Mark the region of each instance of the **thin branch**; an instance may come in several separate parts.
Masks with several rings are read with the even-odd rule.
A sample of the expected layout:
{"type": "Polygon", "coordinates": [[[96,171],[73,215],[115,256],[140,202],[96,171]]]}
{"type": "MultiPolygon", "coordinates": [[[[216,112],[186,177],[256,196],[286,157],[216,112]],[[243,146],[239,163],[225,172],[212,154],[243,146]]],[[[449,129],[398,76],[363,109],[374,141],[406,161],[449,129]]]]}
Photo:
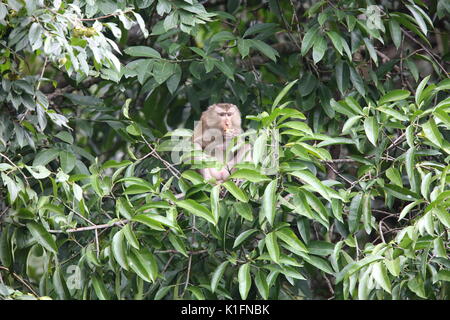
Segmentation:
{"type": "Polygon", "coordinates": [[[183,297],[186,291],[189,284],[190,275],[192,260],[192,255],[190,255],[189,258],[187,273],[186,281],[185,284],[182,296],[183,297]]]}
{"type": "Polygon", "coordinates": [[[54,233],[70,233],[86,231],[102,229],[109,228],[116,226],[122,226],[125,224],[129,223],[129,220],[125,219],[113,223],[111,224],[104,224],[91,226],[85,227],[75,228],[64,230],[50,230],[47,232],[54,233]]]}
{"type": "MultiPolygon", "coordinates": [[[[162,254],[166,253],[179,254],[180,252],[176,250],[172,249],[167,249],[169,250],[155,250],[155,253],[162,254]]],[[[190,255],[194,255],[206,253],[209,251],[206,249],[202,250],[194,251],[190,251],[186,252],[190,255]]]]}
{"type": "Polygon", "coordinates": [[[171,173],[178,179],[181,177],[181,173],[170,163],[162,158],[157,152],[155,148],[147,141],[143,135],[141,135],[142,138],[148,147],[151,151],[151,155],[162,162],[171,173]]]}
{"type": "Polygon", "coordinates": [[[409,39],[413,41],[421,47],[427,52],[440,68],[444,73],[448,78],[450,76],[448,72],[446,70],[439,62],[436,58],[434,53],[433,53],[427,48],[419,41],[402,28],[401,29],[403,32],[409,39]]]}
{"type": "Polygon", "coordinates": [[[325,162],[326,166],[328,167],[336,174],[341,178],[351,185],[352,185],[353,182],[348,179],[337,171],[332,165],[327,162],[325,162]]]}
{"type": "Polygon", "coordinates": [[[24,177],[27,184],[28,185],[29,185],[28,178],[21,169],[20,167],[19,167],[13,162],[4,154],[0,152],[0,156],[1,156],[7,160],[13,167],[19,170],[19,171],[23,176],[24,177]]]}
{"type": "Polygon", "coordinates": [[[20,282],[27,288],[29,289],[34,296],[39,297],[39,296],[36,292],[31,286],[31,285],[26,282],[25,280],[15,273],[10,270],[9,268],[2,266],[0,266],[0,270],[4,270],[9,272],[20,282]]]}

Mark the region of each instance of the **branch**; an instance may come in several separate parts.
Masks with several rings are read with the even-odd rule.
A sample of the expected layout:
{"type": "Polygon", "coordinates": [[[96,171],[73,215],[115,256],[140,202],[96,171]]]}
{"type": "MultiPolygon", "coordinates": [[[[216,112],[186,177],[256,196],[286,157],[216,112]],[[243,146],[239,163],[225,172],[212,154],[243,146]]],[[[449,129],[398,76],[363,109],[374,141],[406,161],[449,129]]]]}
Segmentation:
{"type": "Polygon", "coordinates": [[[85,227],[76,228],[64,230],[48,230],[48,232],[53,233],[70,233],[86,231],[93,230],[103,229],[112,227],[117,226],[122,226],[130,222],[128,219],[124,219],[113,223],[111,224],[106,224],[96,225],[85,227]]]}
{"type": "Polygon", "coordinates": [[[448,72],[446,70],[439,62],[436,58],[434,54],[419,41],[402,28],[403,33],[411,40],[413,41],[426,51],[437,64],[447,77],[449,77],[450,76],[448,72]]]}
{"type": "Polygon", "coordinates": [[[25,280],[15,273],[10,270],[9,268],[2,266],[0,266],[0,270],[4,270],[9,272],[20,282],[27,288],[29,289],[34,296],[39,297],[39,296],[36,292],[31,286],[31,285],[26,282],[25,280]]]}

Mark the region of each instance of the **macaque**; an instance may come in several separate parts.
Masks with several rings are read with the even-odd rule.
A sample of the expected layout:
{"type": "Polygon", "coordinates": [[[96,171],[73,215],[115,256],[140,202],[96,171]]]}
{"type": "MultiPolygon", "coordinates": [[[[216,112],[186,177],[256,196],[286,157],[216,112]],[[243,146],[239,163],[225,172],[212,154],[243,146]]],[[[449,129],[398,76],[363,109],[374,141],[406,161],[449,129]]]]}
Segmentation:
{"type": "Polygon", "coordinates": [[[220,103],[209,106],[207,110],[202,113],[200,121],[194,129],[193,138],[194,145],[197,150],[201,149],[207,155],[213,157],[224,165],[221,169],[211,168],[204,168],[199,170],[205,180],[215,180],[220,183],[226,180],[234,170],[233,169],[234,165],[244,160],[249,162],[251,159],[250,145],[246,144],[242,145],[237,151],[233,153],[229,151],[232,139],[242,133],[241,122],[241,115],[239,110],[236,105],[225,103],[220,103]]]}

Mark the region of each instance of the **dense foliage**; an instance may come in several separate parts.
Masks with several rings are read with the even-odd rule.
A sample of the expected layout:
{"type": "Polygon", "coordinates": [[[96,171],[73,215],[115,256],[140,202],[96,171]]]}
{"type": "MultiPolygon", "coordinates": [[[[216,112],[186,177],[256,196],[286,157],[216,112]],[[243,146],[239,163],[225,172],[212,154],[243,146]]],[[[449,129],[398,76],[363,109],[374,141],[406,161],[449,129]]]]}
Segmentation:
{"type": "Polygon", "coordinates": [[[0,174],[0,298],[112,299],[449,299],[450,158],[449,1],[443,0],[370,1],[366,0],[299,1],[275,0],[100,0],[51,1],[41,0],[1,0],[0,5],[0,174]],[[240,164],[230,180],[222,184],[209,184],[184,160],[190,156],[175,157],[175,149],[191,137],[194,123],[209,104],[226,101],[240,106],[247,139],[254,146],[253,162],[240,164]]]}

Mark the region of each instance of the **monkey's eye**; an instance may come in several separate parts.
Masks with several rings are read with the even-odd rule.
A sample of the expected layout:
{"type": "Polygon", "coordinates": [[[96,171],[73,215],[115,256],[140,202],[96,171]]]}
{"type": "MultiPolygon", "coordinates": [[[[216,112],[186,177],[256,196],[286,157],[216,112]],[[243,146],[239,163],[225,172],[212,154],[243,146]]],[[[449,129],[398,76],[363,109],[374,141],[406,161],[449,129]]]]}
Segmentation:
{"type": "Polygon", "coordinates": [[[226,115],[226,113],[219,113],[219,117],[220,116],[222,117],[226,115]]]}

